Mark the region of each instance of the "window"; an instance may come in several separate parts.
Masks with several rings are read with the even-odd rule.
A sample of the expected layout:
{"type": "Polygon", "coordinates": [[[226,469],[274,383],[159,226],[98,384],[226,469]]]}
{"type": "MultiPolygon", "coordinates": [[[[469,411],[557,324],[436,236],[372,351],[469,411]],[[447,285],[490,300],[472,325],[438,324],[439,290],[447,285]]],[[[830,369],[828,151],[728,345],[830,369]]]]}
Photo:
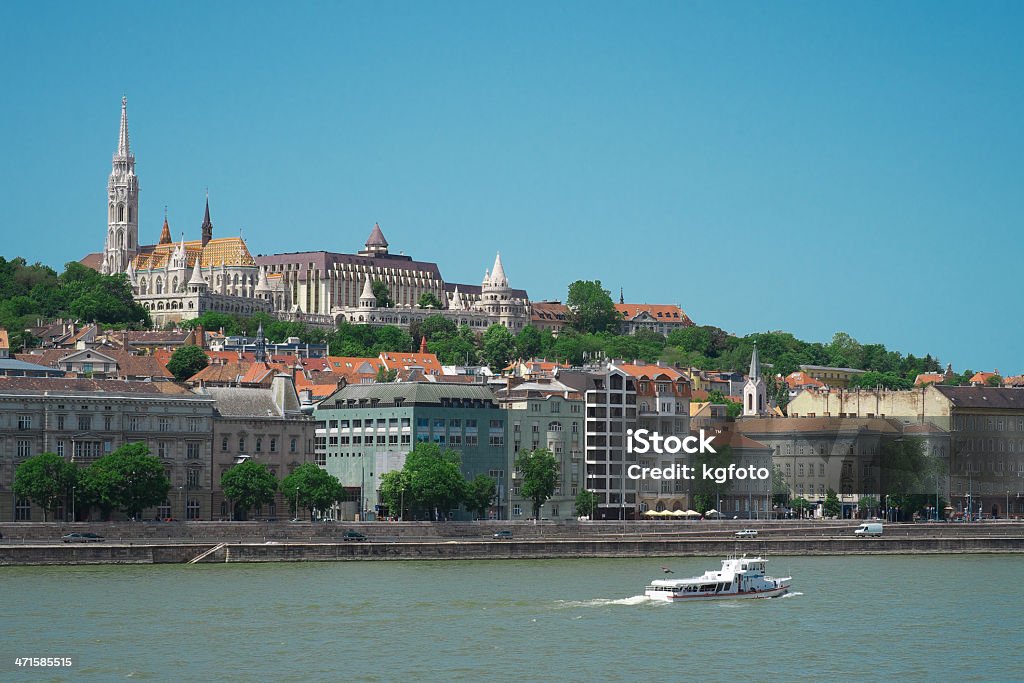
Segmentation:
{"type": "Polygon", "coordinates": [[[429,420],[426,418],[417,418],[417,428],[424,428],[424,429],[429,427],[429,420]]]}
{"type": "Polygon", "coordinates": [[[819,463],[819,476],[824,478],[825,474],[825,464],[823,463],[819,463]]]}
{"type": "Polygon", "coordinates": [[[103,426],[104,431],[111,431],[112,427],[112,415],[105,415],[103,418],[104,424],[104,428],[103,426]]]}
{"type": "Polygon", "coordinates": [[[89,458],[98,457],[101,453],[101,446],[100,442],[86,441],[76,441],[74,444],[74,453],[73,457],[77,459],[82,458],[89,458]]]}
{"type": "Polygon", "coordinates": [[[19,458],[23,458],[28,457],[32,455],[31,450],[31,440],[17,440],[17,454],[19,458]]]}
{"type": "Polygon", "coordinates": [[[192,498],[188,498],[187,507],[187,520],[196,520],[200,519],[200,504],[198,499],[192,498]]]}
{"type": "Polygon", "coordinates": [[[78,415],[78,431],[87,431],[91,430],[91,416],[85,415],[78,415]]]}
{"type": "Polygon", "coordinates": [[[61,440],[57,442],[57,448],[56,452],[58,456],[63,457],[65,454],[65,441],[61,440]]]}
{"type": "Polygon", "coordinates": [[[277,441],[276,437],[271,437],[270,440],[269,444],[269,448],[270,452],[277,452],[277,441]]]}
{"type": "Polygon", "coordinates": [[[171,429],[171,422],[170,418],[166,417],[160,417],[158,423],[158,430],[161,432],[169,432],[171,429]]]}
{"type": "Polygon", "coordinates": [[[571,432],[576,435],[579,431],[579,423],[575,422],[573,422],[571,428],[571,432]]]}
{"type": "Polygon", "coordinates": [[[562,432],[562,424],[556,421],[552,421],[554,422],[549,423],[547,429],[549,431],[558,432],[562,432]]]}
{"type": "Polygon", "coordinates": [[[400,440],[401,438],[401,444],[404,445],[408,445],[411,443],[411,439],[410,435],[401,435],[400,440]]]}
{"type": "Polygon", "coordinates": [[[171,510],[171,506],[170,502],[165,500],[162,504],[158,506],[157,511],[157,517],[162,520],[169,519],[172,515],[171,510]]]}
{"type": "Polygon", "coordinates": [[[225,437],[222,437],[221,446],[221,451],[223,452],[227,452],[228,450],[228,446],[229,440],[227,436],[223,436],[225,437]]]}
{"type": "Polygon", "coordinates": [[[187,421],[188,431],[193,432],[197,432],[201,431],[201,418],[188,418],[187,421]]]}
{"type": "Polygon", "coordinates": [[[158,442],[158,457],[163,458],[168,458],[170,455],[170,447],[168,442],[160,441],[162,442],[158,442]]]}
{"type": "Polygon", "coordinates": [[[258,437],[255,440],[255,452],[259,453],[262,452],[262,438],[258,437]]]}
{"type": "Polygon", "coordinates": [[[504,425],[503,420],[489,420],[489,428],[492,430],[499,430],[503,429],[504,425]]]}
{"type": "Polygon", "coordinates": [[[477,430],[477,419],[466,419],[466,425],[467,430],[477,430]]]}
{"type": "Polygon", "coordinates": [[[460,447],[462,444],[462,436],[458,434],[452,434],[449,438],[449,444],[452,446],[456,446],[460,447]]]}
{"type": "Polygon", "coordinates": [[[18,498],[15,504],[15,521],[31,521],[31,504],[28,499],[18,498]]]}
{"type": "Polygon", "coordinates": [[[402,428],[406,428],[410,427],[410,418],[405,417],[407,418],[401,418],[401,426],[402,428]]]}
{"type": "Polygon", "coordinates": [[[186,473],[186,483],[188,488],[191,489],[199,488],[200,484],[200,470],[196,468],[189,468],[186,473]]]}
{"type": "Polygon", "coordinates": [[[239,437],[238,442],[238,450],[240,453],[245,451],[246,450],[245,446],[246,442],[245,441],[245,437],[243,436],[244,437],[239,437]]]}
{"type": "Polygon", "coordinates": [[[135,415],[128,416],[128,431],[140,431],[140,417],[135,415]]]}
{"type": "Polygon", "coordinates": [[[466,447],[478,447],[478,436],[474,434],[465,436],[465,443],[466,447]]]}
{"type": "Polygon", "coordinates": [[[449,428],[457,429],[461,429],[461,419],[450,419],[449,422],[449,428]]]}
{"type": "Polygon", "coordinates": [[[489,446],[493,448],[504,447],[504,435],[491,435],[489,438],[489,446]]]}
{"type": "Polygon", "coordinates": [[[559,505],[557,504],[552,504],[551,507],[551,511],[550,513],[552,517],[557,517],[559,514],[559,505]]]}
{"type": "Polygon", "coordinates": [[[57,429],[62,431],[65,427],[65,415],[57,415],[57,429]]]}
{"type": "Polygon", "coordinates": [[[186,447],[186,455],[187,459],[196,460],[200,458],[200,450],[201,444],[198,442],[187,442],[186,447]]]}
{"type": "Polygon", "coordinates": [[[521,506],[520,504],[514,504],[512,508],[512,512],[513,516],[520,516],[522,515],[522,511],[521,506]]]}
{"type": "Polygon", "coordinates": [[[290,448],[289,452],[294,454],[297,450],[297,439],[293,437],[293,438],[290,439],[290,448]]]}
{"type": "MultiPolygon", "coordinates": [[[[554,413],[559,413],[560,411],[560,403],[557,402],[553,402],[549,405],[551,405],[551,412],[554,413]]],[[[552,514],[557,514],[557,512],[556,512],[552,514]]]]}

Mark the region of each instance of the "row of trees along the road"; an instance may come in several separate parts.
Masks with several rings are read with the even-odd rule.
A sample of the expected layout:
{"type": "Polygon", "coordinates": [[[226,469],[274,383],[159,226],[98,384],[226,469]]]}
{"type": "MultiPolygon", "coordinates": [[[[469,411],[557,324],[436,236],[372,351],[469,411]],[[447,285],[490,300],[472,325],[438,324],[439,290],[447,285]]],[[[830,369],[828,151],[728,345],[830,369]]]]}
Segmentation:
{"type": "MultiPolygon", "coordinates": [[[[437,444],[420,441],[408,455],[403,469],[386,473],[380,477],[380,496],[392,516],[404,518],[445,519],[448,512],[462,506],[479,518],[486,518],[489,508],[495,503],[497,491],[495,479],[482,473],[468,481],[462,473],[460,455],[452,449],[442,450],[437,444]]],[[[519,476],[521,495],[532,502],[534,518],[538,517],[541,506],[554,494],[559,477],[558,464],[553,454],[547,449],[520,452],[515,461],[519,476]]]]}
{"type": "Polygon", "coordinates": [[[245,520],[250,510],[272,502],[278,490],[286,500],[294,518],[298,508],[308,511],[312,519],[314,511],[328,511],[335,503],[347,500],[345,490],[338,479],[313,463],[304,463],[279,482],[275,475],[264,464],[247,461],[231,468],[222,475],[221,486],[226,498],[232,502],[235,520],[245,520]]]}
{"type": "Polygon", "coordinates": [[[30,500],[44,510],[44,520],[64,504],[74,508],[78,514],[92,507],[99,507],[103,519],[108,519],[112,510],[118,510],[135,519],[145,509],[165,503],[171,486],[163,466],[157,458],[151,455],[144,443],[131,443],[99,458],[87,466],[80,467],[49,451],[29,458],[17,466],[13,488],[16,496],[30,500]]]}
{"type": "MultiPolygon", "coordinates": [[[[143,510],[161,505],[167,501],[171,486],[160,460],[151,455],[144,443],[130,443],[100,458],[82,468],[49,451],[29,458],[17,466],[13,490],[17,497],[29,500],[44,510],[44,521],[62,507],[75,509],[76,516],[83,517],[92,506],[100,509],[102,519],[109,519],[111,511],[117,510],[132,518],[138,518],[143,510]]],[[[265,465],[247,461],[224,472],[221,482],[225,495],[233,504],[236,519],[245,520],[249,510],[273,501],[276,491],[281,490],[294,516],[296,503],[311,514],[315,510],[326,510],[345,497],[344,489],[336,478],[312,463],[300,465],[280,483],[265,465]]]]}

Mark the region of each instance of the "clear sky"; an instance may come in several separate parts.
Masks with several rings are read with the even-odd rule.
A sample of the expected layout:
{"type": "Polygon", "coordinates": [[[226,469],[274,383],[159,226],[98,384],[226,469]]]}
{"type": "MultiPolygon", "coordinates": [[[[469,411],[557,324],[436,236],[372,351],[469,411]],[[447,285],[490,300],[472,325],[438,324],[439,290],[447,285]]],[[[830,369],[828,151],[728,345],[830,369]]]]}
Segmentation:
{"type": "Polygon", "coordinates": [[[140,241],[156,242],[167,205],[173,237],[198,239],[205,187],[209,188],[215,236],[243,232],[254,254],[307,250],[356,251],[378,220],[393,250],[438,263],[447,281],[478,283],[500,249],[511,285],[526,288],[533,299],[563,298],[570,280],[598,279],[631,302],[679,303],[694,320],[739,333],[783,329],[809,340],[827,340],[837,330],[905,352],[934,354],[957,367],[1024,373],[1020,259],[1024,99],[1024,3],[870,3],[810,2],[604,3],[589,2],[0,3],[0,66],[3,70],[0,254],[60,266],[104,245],[106,182],[116,142],[121,96],[127,94],[131,137],[140,181],[140,241]]]}

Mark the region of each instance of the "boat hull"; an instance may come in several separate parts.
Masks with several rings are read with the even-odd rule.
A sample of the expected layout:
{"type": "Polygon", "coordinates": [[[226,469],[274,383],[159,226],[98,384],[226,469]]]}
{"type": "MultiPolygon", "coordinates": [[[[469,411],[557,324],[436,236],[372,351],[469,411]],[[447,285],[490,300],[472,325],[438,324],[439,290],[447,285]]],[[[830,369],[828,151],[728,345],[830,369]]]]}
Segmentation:
{"type": "Polygon", "coordinates": [[[754,591],[731,593],[714,593],[702,594],[698,593],[684,594],[679,594],[663,591],[645,591],[646,596],[655,600],[666,602],[675,602],[717,600],[756,599],[779,597],[787,593],[791,586],[787,584],[776,588],[754,591]]]}

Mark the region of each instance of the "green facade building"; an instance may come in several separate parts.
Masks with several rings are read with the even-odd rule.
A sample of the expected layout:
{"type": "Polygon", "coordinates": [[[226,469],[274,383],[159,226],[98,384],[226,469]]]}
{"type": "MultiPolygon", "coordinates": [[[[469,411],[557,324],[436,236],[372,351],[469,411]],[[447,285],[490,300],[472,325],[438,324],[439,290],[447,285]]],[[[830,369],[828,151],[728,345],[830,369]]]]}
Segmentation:
{"type": "MultiPolygon", "coordinates": [[[[318,461],[323,462],[327,471],[338,478],[349,494],[350,502],[342,503],[338,512],[341,518],[353,520],[357,514],[371,520],[379,511],[379,479],[385,472],[402,469],[406,456],[417,442],[434,442],[443,449],[453,449],[461,454],[463,475],[469,480],[486,473],[496,479],[503,478],[507,469],[507,411],[501,408],[489,387],[473,384],[417,382],[351,385],[341,389],[319,404],[314,414],[317,423],[315,451],[318,461]]],[[[450,518],[468,519],[471,514],[462,509],[449,511],[450,518]]]]}

